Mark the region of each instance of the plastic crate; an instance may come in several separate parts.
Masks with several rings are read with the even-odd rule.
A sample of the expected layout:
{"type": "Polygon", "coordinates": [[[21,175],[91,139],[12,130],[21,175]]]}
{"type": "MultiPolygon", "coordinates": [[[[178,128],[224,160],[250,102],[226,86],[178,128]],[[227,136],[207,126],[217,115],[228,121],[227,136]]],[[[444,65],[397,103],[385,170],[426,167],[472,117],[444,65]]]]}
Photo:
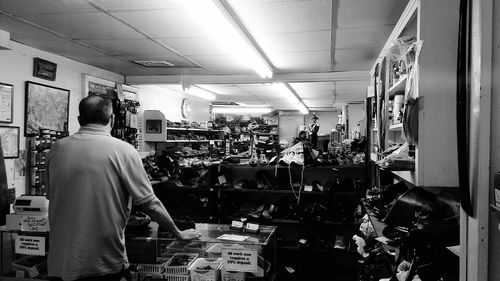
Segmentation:
{"type": "Polygon", "coordinates": [[[192,242],[190,241],[174,241],[167,245],[166,250],[167,253],[186,253],[186,249],[185,249],[188,244],[192,242]]]}
{"type": "Polygon", "coordinates": [[[144,281],[142,280],[159,279],[164,279],[164,274],[150,273],[139,273],[139,280],[144,281]]]}
{"type": "Polygon", "coordinates": [[[15,271],[23,271],[27,273],[30,279],[38,276],[41,272],[46,272],[46,270],[47,262],[46,257],[36,256],[27,256],[16,260],[12,262],[12,269],[15,271]]]}
{"type": "Polygon", "coordinates": [[[166,264],[170,261],[165,261],[167,262],[160,262],[156,264],[137,264],[137,271],[141,273],[145,273],[162,274],[165,272],[165,268],[166,264]]]}
{"type": "Polygon", "coordinates": [[[234,272],[225,270],[225,269],[223,266],[221,269],[221,273],[222,281],[245,281],[246,275],[246,273],[244,272],[234,272]]]}
{"type": "Polygon", "coordinates": [[[214,259],[198,258],[193,262],[189,268],[189,270],[191,277],[191,281],[218,281],[220,278],[220,269],[222,266],[223,261],[222,258],[214,259]],[[205,269],[201,270],[197,268],[203,268],[209,266],[213,269],[205,269]]]}
{"type": "Polygon", "coordinates": [[[194,241],[190,243],[185,247],[185,251],[189,253],[196,253],[200,255],[201,256],[206,256],[207,254],[207,248],[208,250],[211,246],[211,244],[204,242],[198,241],[194,241]]]}
{"type": "Polygon", "coordinates": [[[163,277],[165,280],[170,281],[188,281],[190,280],[190,276],[189,274],[185,275],[176,275],[164,274],[163,277]]]}
{"type": "Polygon", "coordinates": [[[189,270],[188,269],[193,263],[196,259],[198,256],[198,254],[192,253],[176,253],[167,263],[165,267],[165,274],[174,275],[184,275],[189,274],[189,270]],[[180,255],[185,256],[189,259],[189,262],[185,265],[180,266],[178,265],[173,265],[172,263],[176,261],[176,260],[180,255]]]}

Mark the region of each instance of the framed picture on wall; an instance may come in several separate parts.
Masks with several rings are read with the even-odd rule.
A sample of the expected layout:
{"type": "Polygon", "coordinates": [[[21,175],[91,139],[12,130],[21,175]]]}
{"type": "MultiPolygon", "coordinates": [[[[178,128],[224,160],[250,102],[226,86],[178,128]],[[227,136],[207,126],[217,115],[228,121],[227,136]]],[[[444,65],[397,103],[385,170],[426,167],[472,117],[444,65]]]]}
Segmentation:
{"type": "Polygon", "coordinates": [[[40,128],[58,131],[68,131],[68,126],[69,104],[70,91],[66,89],[58,88],[50,86],[29,81],[27,81],[25,91],[26,96],[25,109],[25,136],[33,136],[39,133],[40,128]]]}
{"type": "Polygon", "coordinates": [[[0,83],[0,122],[3,123],[12,123],[13,121],[13,95],[14,89],[13,85],[2,83],[0,83]]]}
{"type": "Polygon", "coordinates": [[[38,58],[34,58],[34,63],[33,76],[36,77],[52,81],[55,81],[56,78],[57,64],[54,63],[37,57],[38,58]]]}
{"type": "Polygon", "coordinates": [[[3,154],[4,158],[18,158],[19,154],[20,128],[16,127],[0,126],[0,137],[3,154]]]}

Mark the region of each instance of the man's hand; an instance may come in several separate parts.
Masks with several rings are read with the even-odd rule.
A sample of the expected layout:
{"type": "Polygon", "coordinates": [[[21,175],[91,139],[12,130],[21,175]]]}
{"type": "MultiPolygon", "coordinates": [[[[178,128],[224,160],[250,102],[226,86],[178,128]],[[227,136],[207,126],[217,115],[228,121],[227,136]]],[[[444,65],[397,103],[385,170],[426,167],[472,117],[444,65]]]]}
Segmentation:
{"type": "Polygon", "coordinates": [[[192,229],[188,229],[179,232],[178,237],[183,240],[190,240],[197,239],[201,237],[201,235],[198,230],[192,229]]]}

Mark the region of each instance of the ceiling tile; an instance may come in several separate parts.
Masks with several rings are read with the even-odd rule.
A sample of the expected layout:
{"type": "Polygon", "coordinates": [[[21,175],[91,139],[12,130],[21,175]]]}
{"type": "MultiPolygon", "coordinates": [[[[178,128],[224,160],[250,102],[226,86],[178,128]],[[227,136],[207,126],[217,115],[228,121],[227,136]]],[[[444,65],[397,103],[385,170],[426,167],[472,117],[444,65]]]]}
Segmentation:
{"type": "Polygon", "coordinates": [[[20,43],[45,51],[53,53],[59,55],[71,58],[76,57],[104,57],[105,54],[78,44],[74,42],[64,39],[60,38],[55,40],[47,40],[27,39],[23,39],[19,40],[20,43]]]}
{"type": "Polygon", "coordinates": [[[338,49],[365,47],[375,48],[380,51],[385,43],[386,40],[389,36],[392,31],[393,26],[369,26],[371,27],[366,27],[343,29],[337,29],[336,32],[335,48],[338,49]]]}
{"type": "Polygon", "coordinates": [[[157,10],[149,11],[132,11],[114,12],[113,14],[147,34],[153,38],[190,37],[209,37],[215,35],[216,31],[208,29],[197,21],[187,10],[178,8],[180,9],[157,10]]]}
{"type": "Polygon", "coordinates": [[[290,1],[263,1],[255,0],[249,1],[233,0],[229,0],[230,5],[246,27],[254,36],[258,34],[314,31],[323,31],[331,29],[331,8],[332,10],[331,0],[290,1]]]}
{"type": "Polygon", "coordinates": [[[145,1],[131,0],[93,0],[95,3],[109,11],[132,11],[151,10],[170,9],[177,8],[185,6],[185,0],[149,0],[145,1]]]}
{"type": "Polygon", "coordinates": [[[377,57],[380,51],[380,49],[374,48],[352,48],[348,49],[336,49],[335,52],[335,63],[347,63],[363,61],[368,60],[372,58],[377,57]]]}
{"type": "Polygon", "coordinates": [[[174,49],[175,50],[182,51],[182,54],[186,56],[226,56],[231,54],[224,46],[224,42],[216,37],[187,37],[185,38],[156,38],[154,39],[174,49]]]}
{"type": "Polygon", "coordinates": [[[72,14],[50,15],[26,15],[22,17],[27,20],[34,23],[57,32],[73,39],[84,40],[99,40],[122,39],[144,39],[144,36],[122,23],[103,13],[98,12],[94,13],[72,14]]]}
{"type": "Polygon", "coordinates": [[[400,16],[407,4],[409,0],[372,0],[368,1],[364,0],[337,0],[339,1],[336,18],[337,18],[337,26],[340,28],[367,26],[372,26],[395,25],[400,16]]]}
{"type": "Polygon", "coordinates": [[[118,56],[142,56],[149,57],[153,56],[174,57],[179,57],[174,53],[172,52],[153,41],[148,39],[129,39],[127,40],[78,40],[85,43],[107,51],[107,53],[118,56]]]}
{"type": "Polygon", "coordinates": [[[266,54],[275,53],[297,52],[320,51],[329,51],[331,47],[331,31],[314,31],[310,32],[291,33],[269,34],[253,34],[259,45],[266,54]]]}
{"type": "Polygon", "coordinates": [[[11,40],[18,41],[23,39],[38,40],[58,40],[62,38],[49,32],[31,25],[27,24],[4,15],[0,15],[0,29],[10,32],[11,40]]]}
{"type": "Polygon", "coordinates": [[[281,72],[327,72],[331,70],[330,55],[330,51],[318,51],[316,52],[308,52],[286,53],[280,53],[268,54],[268,56],[271,60],[276,68],[281,72]]]}
{"type": "Polygon", "coordinates": [[[255,74],[255,72],[246,65],[245,65],[237,59],[231,56],[187,56],[188,58],[193,60],[200,64],[204,68],[214,74],[255,74]]]}
{"type": "Polygon", "coordinates": [[[23,1],[15,0],[0,0],[0,10],[16,15],[29,14],[43,14],[47,13],[56,14],[70,14],[86,12],[95,12],[96,9],[84,1],[64,0],[21,0],[23,1]]]}

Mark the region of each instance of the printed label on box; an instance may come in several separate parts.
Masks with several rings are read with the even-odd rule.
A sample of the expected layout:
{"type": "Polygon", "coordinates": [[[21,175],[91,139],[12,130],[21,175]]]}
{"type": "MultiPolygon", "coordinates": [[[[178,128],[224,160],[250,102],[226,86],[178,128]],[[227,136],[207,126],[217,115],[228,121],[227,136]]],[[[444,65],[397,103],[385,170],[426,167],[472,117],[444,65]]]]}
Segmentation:
{"type": "Polygon", "coordinates": [[[258,273],[258,253],[256,249],[239,249],[223,247],[222,250],[222,257],[224,266],[227,271],[247,272],[258,273]]]}
{"type": "Polygon", "coordinates": [[[20,254],[26,255],[41,256],[45,256],[45,237],[31,236],[18,235],[15,240],[15,253],[20,254]]]}
{"type": "Polygon", "coordinates": [[[48,218],[45,216],[23,216],[21,220],[21,231],[30,232],[45,232],[49,231],[48,226],[48,218]]]}

